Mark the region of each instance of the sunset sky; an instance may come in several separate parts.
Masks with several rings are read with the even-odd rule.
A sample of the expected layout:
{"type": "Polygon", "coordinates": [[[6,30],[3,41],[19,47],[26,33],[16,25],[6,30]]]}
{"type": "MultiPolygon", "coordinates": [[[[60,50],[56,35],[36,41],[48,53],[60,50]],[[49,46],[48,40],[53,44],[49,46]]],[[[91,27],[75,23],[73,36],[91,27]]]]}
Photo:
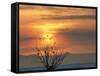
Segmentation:
{"type": "Polygon", "coordinates": [[[64,49],[69,52],[74,54],[87,53],[95,53],[96,51],[96,16],[96,10],[92,8],[85,8],[67,7],[63,7],[49,6],[25,5],[19,5],[19,16],[20,40],[20,55],[32,55],[33,53],[33,48],[38,47],[42,47],[46,45],[46,44],[51,45],[55,42],[56,42],[56,47],[60,49],[64,49]],[[47,39],[50,38],[51,40],[47,39]]]}

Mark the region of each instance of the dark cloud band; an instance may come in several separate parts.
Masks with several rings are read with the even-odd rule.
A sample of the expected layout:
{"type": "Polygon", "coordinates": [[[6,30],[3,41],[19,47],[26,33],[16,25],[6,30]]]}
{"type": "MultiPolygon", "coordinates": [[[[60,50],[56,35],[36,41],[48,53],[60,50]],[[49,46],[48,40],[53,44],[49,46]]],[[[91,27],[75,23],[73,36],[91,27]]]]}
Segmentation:
{"type": "Polygon", "coordinates": [[[95,19],[97,17],[94,15],[79,15],[81,16],[75,15],[77,16],[57,16],[45,18],[42,19],[51,19],[56,20],[69,19],[95,19]]]}

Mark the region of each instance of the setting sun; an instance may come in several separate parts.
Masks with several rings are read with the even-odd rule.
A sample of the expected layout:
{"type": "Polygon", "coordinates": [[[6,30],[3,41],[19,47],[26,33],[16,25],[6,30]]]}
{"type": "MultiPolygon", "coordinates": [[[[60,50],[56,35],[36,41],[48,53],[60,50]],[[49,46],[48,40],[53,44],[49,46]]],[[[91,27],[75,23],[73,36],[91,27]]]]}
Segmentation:
{"type": "Polygon", "coordinates": [[[42,37],[42,41],[43,40],[45,45],[53,45],[54,41],[54,39],[53,34],[46,32],[48,33],[44,33],[42,37]]]}

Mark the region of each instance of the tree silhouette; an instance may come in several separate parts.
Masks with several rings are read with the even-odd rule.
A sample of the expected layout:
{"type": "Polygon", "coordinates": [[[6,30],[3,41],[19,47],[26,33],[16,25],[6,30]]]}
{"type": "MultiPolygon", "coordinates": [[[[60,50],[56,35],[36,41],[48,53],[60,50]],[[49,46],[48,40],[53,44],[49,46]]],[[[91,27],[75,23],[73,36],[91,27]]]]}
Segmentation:
{"type": "MultiPolygon", "coordinates": [[[[63,61],[64,59],[68,54],[68,52],[66,52],[62,49],[59,49],[55,47],[56,43],[55,42],[52,46],[48,45],[45,46],[40,48],[35,48],[35,51],[37,52],[36,55],[37,59],[38,58],[40,62],[48,71],[52,71],[56,69],[63,61]]],[[[47,37],[48,39],[48,34],[47,37]]],[[[50,37],[50,39],[51,39],[51,38],[50,37]]]]}

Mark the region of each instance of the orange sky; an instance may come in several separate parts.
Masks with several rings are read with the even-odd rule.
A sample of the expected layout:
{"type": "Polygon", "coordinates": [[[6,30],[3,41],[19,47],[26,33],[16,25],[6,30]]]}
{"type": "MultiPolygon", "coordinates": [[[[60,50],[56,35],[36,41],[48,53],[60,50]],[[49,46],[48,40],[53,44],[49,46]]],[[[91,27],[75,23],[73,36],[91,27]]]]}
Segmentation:
{"type": "Polygon", "coordinates": [[[95,18],[96,14],[96,10],[95,9],[83,8],[65,7],[48,6],[44,6],[28,5],[20,5],[19,8],[19,18],[20,36],[20,54],[23,55],[31,55],[33,53],[32,48],[39,47],[47,44],[52,45],[54,41],[55,43],[56,41],[56,46],[60,49],[65,49],[70,52],[73,53],[93,53],[97,52],[94,50],[96,49],[95,45],[96,41],[95,43],[96,20],[95,18]],[[51,41],[49,41],[49,39],[47,37],[51,38],[51,41]]]}

